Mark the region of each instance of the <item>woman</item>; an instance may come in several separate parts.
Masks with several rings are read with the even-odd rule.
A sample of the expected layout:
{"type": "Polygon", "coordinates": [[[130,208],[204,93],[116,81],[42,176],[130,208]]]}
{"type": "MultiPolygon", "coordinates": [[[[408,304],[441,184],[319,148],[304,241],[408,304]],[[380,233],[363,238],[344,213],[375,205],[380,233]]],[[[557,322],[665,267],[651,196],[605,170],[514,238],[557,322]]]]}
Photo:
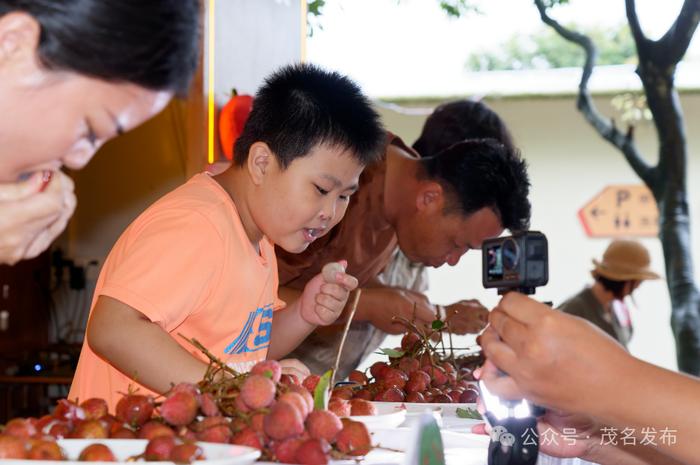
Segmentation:
{"type": "Polygon", "coordinates": [[[72,181],[59,170],[63,165],[72,169],[82,168],[104,142],[140,124],[162,110],[174,94],[185,94],[198,60],[199,28],[199,2],[195,0],[22,0],[0,0],[0,174],[0,263],[11,264],[21,259],[34,257],[44,250],[64,228],[75,206],[72,181]]]}

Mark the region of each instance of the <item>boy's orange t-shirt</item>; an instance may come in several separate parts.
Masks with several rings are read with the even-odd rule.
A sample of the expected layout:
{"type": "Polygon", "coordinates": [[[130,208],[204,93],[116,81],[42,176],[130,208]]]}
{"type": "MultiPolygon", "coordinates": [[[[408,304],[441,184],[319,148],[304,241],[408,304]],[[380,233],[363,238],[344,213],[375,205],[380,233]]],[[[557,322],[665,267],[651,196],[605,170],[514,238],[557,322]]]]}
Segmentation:
{"type": "MultiPolygon", "coordinates": [[[[112,249],[99,276],[91,308],[91,312],[99,296],[108,296],[134,308],[172,335],[175,340],[198,358],[208,361],[206,357],[177,334],[197,339],[210,351],[238,371],[248,371],[256,362],[265,358],[270,341],[273,311],[283,307],[284,303],[277,297],[278,277],[273,244],[265,238],[259,244],[260,254],[255,250],[245,232],[234,203],[226,191],[207,174],[199,174],[152,205],[129,226],[112,249]]],[[[68,398],[82,401],[92,397],[105,398],[112,412],[122,393],[128,392],[130,385],[139,389],[139,393],[152,394],[147,388],[138,384],[138,373],[122,373],[94,353],[85,340],[68,398]]],[[[123,343],[147,346],[146,342],[132,339],[129,334],[123,334],[123,343]]]]}

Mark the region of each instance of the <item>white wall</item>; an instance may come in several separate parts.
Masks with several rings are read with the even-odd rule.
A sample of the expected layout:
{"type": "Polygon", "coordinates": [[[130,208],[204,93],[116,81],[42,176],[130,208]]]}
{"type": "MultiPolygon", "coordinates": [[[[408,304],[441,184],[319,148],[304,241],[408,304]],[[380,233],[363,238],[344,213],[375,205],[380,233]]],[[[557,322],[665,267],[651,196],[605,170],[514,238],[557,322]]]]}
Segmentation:
{"type": "MultiPolygon", "coordinates": [[[[590,282],[591,258],[600,258],[609,240],[587,238],[578,220],[576,212],[606,185],[641,183],[619,153],[595,134],[575,109],[574,99],[561,97],[493,100],[485,100],[507,122],[528,163],[532,184],[531,199],[533,206],[532,227],[545,233],[549,238],[550,282],[536,294],[536,298],[559,303],[590,282]]],[[[665,280],[644,283],[634,294],[638,309],[632,314],[635,321],[635,335],[629,347],[632,353],[646,360],[672,369],[676,369],[675,350],[669,323],[670,305],[665,280]]],[[[469,252],[455,268],[431,269],[429,297],[436,302],[446,304],[463,298],[476,297],[490,308],[498,301],[495,291],[481,288],[481,253],[469,252]]],[[[695,130],[700,122],[700,95],[685,94],[681,97],[689,138],[689,186],[692,221],[694,262],[700,258],[700,190],[694,181],[700,178],[700,135],[695,130]]],[[[412,143],[418,135],[426,116],[407,115],[380,108],[386,126],[412,143]]],[[[657,150],[653,126],[647,123],[636,127],[635,136],[641,151],[654,164],[657,150]]],[[[663,260],[660,242],[656,238],[641,240],[651,253],[653,269],[663,274],[663,260]]],[[[596,98],[597,103],[609,116],[614,114],[608,105],[609,97],[596,98]]],[[[396,339],[389,339],[384,346],[397,346],[396,339]]],[[[471,343],[462,340],[459,345],[471,343]]]]}

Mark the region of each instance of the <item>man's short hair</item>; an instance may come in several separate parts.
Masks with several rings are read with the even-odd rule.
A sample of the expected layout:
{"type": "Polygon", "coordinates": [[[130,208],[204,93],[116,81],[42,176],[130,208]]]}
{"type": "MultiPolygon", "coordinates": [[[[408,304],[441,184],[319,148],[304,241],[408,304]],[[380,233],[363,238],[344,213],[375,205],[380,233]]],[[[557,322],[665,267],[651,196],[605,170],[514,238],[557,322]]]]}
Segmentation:
{"type": "Polygon", "coordinates": [[[518,152],[493,139],[471,139],[452,145],[434,156],[420,159],[424,177],[440,182],[448,196],[448,200],[446,213],[458,212],[466,216],[485,207],[491,208],[499,217],[504,228],[515,231],[528,229],[531,211],[531,207],[528,197],[530,184],[525,161],[521,159],[518,152]]]}

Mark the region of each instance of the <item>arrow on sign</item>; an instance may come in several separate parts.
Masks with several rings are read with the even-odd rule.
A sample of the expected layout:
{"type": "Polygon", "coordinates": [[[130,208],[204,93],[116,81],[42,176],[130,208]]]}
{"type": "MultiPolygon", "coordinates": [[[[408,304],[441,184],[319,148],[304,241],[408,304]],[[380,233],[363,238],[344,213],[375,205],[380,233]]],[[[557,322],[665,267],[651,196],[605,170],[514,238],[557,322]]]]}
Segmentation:
{"type": "Polygon", "coordinates": [[[658,235],[658,210],[652,194],[645,185],[614,185],[606,187],[578,211],[578,217],[588,237],[650,237],[658,235]]]}

